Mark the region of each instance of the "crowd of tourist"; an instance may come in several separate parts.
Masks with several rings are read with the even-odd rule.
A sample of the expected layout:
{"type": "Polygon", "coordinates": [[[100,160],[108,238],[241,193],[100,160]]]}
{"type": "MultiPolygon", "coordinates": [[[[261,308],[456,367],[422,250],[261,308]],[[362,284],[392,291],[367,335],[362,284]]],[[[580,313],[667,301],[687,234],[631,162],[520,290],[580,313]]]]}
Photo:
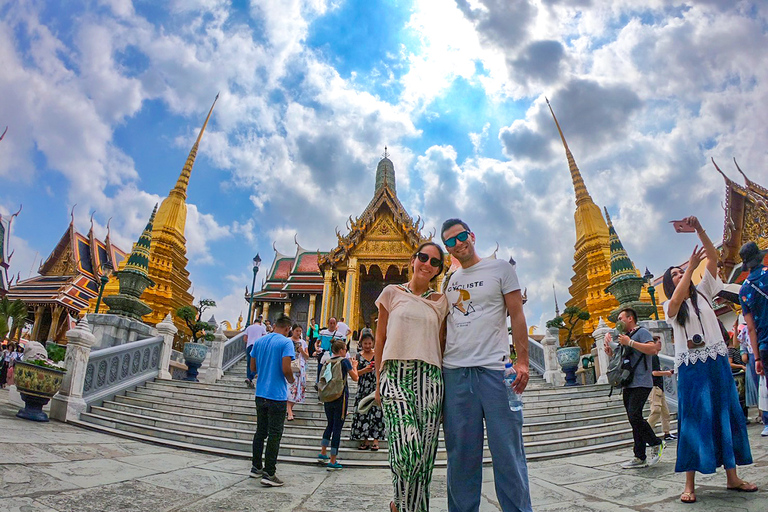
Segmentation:
{"type": "MultiPolygon", "coordinates": [[[[369,326],[354,334],[342,319],[331,318],[323,329],[312,319],[305,341],[302,328],[281,315],[272,329],[259,319],[246,330],[250,387],[256,378],[257,431],[254,437],[251,475],[270,487],[284,485],[274,472],[284,421],[293,421],[293,405],[306,401],[307,368],[311,358],[317,359],[316,390],[327,420],[317,459],[330,471],[343,469],[337,455],[349,400],[348,378],[357,382],[350,437],[360,450],[378,450],[380,441],[386,439],[393,486],[392,512],[429,511],[430,487],[441,424],[447,452],[447,491],[449,511],[477,511],[480,505],[484,438],[490,448],[497,501],[503,511],[532,511],[522,432],[523,412],[513,405],[514,397],[525,390],[529,379],[527,332],[516,268],[503,260],[481,259],[474,250],[475,235],[461,219],[448,219],[441,228],[442,246],[432,241],[421,244],[411,258],[411,278],[407,283],[386,286],[376,301],[378,315],[375,336],[369,326]],[[432,284],[445,268],[444,248],[461,266],[445,276],[439,291],[432,284]],[[517,359],[509,365],[508,316],[517,359]],[[349,340],[357,337],[357,353],[349,354],[349,340]]],[[[763,370],[768,361],[768,267],[762,266],[765,253],[752,243],[741,248],[742,263],[749,274],[739,294],[744,321],[724,336],[711,302],[724,286],[717,273],[718,252],[695,216],[683,221],[699,238],[686,267],[669,267],[662,280],[667,300],[662,307],[673,332],[675,367],[663,370],[660,362],[661,338],[638,324],[637,312],[625,307],[618,316],[625,330],[606,335],[604,347],[608,354],[621,353],[628,371],[621,385],[622,397],[634,438],[634,458],[621,467],[637,470],[658,463],[668,442],[677,441],[676,472],[686,473],[681,502],[696,502],[695,476],[725,468],[727,490],[755,493],[757,486],[738,477],[736,466],[753,463],[746,427],[749,407],[761,407],[755,420],[765,423],[764,436],[768,436],[768,402],[768,389],[763,370]],[[678,378],[677,436],[673,433],[664,388],[663,378],[678,378]],[[704,274],[698,285],[692,284],[693,272],[706,260],[704,274]],[[651,410],[646,421],[642,412],[650,396],[651,410]],[[663,437],[655,435],[657,421],[661,420],[663,437]]]]}
{"type": "Polygon", "coordinates": [[[22,345],[7,342],[2,344],[2,349],[0,352],[0,389],[4,389],[7,384],[9,386],[14,384],[13,377],[15,362],[21,360],[23,355],[24,349],[22,345]]]}

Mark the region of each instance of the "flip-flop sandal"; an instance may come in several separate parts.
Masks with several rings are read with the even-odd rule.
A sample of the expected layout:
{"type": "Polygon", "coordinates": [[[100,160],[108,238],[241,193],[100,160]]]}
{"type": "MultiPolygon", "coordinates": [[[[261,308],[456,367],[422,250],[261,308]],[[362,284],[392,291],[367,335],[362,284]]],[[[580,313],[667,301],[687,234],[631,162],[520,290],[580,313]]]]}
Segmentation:
{"type": "Polygon", "coordinates": [[[370,446],[366,444],[367,445],[362,445],[358,446],[357,450],[367,450],[371,447],[370,446]]]}
{"type": "Polygon", "coordinates": [[[378,451],[379,449],[379,447],[375,445],[374,445],[370,447],[370,450],[373,451],[378,451]]]}
{"type": "Polygon", "coordinates": [[[758,487],[755,485],[745,481],[738,486],[734,487],[727,487],[727,490],[732,491],[741,492],[745,492],[749,493],[758,491],[758,487]]]}
{"type": "Polygon", "coordinates": [[[695,503],[696,501],[695,493],[693,492],[683,492],[680,497],[681,502],[690,504],[691,503],[695,503]]]}

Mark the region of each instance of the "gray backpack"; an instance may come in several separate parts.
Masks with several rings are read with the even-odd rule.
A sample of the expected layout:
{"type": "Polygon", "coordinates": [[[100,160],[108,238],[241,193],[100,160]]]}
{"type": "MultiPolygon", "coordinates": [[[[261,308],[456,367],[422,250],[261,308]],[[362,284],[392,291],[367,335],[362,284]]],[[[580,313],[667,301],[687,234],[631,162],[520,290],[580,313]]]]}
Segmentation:
{"type": "Polygon", "coordinates": [[[321,376],[318,382],[318,400],[324,403],[331,402],[341,397],[344,392],[345,384],[342,368],[343,357],[333,357],[324,364],[321,371],[321,376]]]}

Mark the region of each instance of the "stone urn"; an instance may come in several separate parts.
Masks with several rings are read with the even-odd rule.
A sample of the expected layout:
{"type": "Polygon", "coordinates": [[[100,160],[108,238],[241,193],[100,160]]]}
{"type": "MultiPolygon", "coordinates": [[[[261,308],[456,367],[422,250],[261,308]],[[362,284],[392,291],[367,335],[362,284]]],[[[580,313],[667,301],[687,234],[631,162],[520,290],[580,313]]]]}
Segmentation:
{"type": "Polygon", "coordinates": [[[14,365],[14,376],[15,384],[26,406],[15,415],[20,418],[41,422],[49,422],[49,416],[41,410],[59,390],[65,373],[64,369],[58,370],[48,367],[40,366],[22,361],[16,361],[14,365]]]}
{"type": "Polygon", "coordinates": [[[188,368],[186,377],[184,380],[189,381],[198,382],[198,371],[207,356],[208,348],[204,343],[188,342],[184,344],[183,351],[185,362],[188,368]]]}
{"type": "Polygon", "coordinates": [[[576,373],[580,362],[581,348],[577,346],[578,347],[562,347],[557,350],[557,360],[566,376],[566,381],[565,386],[577,386],[576,373]]]}

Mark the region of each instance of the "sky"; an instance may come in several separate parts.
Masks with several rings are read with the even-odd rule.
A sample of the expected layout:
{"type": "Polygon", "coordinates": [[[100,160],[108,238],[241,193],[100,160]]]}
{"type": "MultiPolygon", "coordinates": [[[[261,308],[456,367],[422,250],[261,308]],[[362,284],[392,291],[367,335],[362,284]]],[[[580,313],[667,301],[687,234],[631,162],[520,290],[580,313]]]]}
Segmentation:
{"type": "Polygon", "coordinates": [[[0,213],[22,212],[13,224],[11,274],[31,277],[65,231],[74,204],[76,228],[86,234],[93,213],[95,234],[103,239],[109,218],[113,241],[128,251],[138,237],[152,209],[173,187],[215,95],[221,93],[201,145],[188,189],[187,252],[194,296],[217,301],[216,319],[233,322],[248,309],[242,295],[252,279],[251,260],[258,251],[264,262],[259,281],[274,258],[273,245],[284,254],[295,253],[294,235],[305,249],[331,250],[348,216],[360,215],[373,194],[376,165],[386,145],[395,167],[398,196],[412,217],[421,216],[429,233],[449,217],[462,217],[476,233],[479,252],[517,260],[518,275],[530,298],[525,308],[528,324],[542,327],[554,315],[553,284],[561,305],[568,299],[574,243],[574,193],[562,144],[544,100],[549,97],[594,202],[607,208],[634,265],[660,276],[666,267],[686,261],[696,242],[690,235],[676,235],[667,221],[697,214],[713,240],[722,238],[724,184],[709,160],[713,157],[729,176],[740,183],[733,157],[752,180],[768,186],[768,4],[762,1],[560,0],[102,0],[57,2],[0,0],[0,130],[10,127],[0,146],[0,213]]]}

